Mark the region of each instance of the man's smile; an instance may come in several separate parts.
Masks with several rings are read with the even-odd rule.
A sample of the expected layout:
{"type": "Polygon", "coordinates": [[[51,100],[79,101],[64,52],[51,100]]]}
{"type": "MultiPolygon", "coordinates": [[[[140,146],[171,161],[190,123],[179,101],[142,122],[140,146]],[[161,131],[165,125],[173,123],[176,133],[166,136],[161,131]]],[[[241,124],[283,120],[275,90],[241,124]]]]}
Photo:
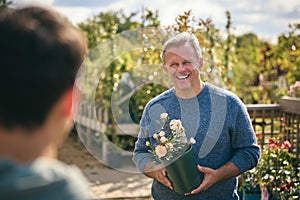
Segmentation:
{"type": "Polygon", "coordinates": [[[190,75],[189,73],[188,75],[180,76],[176,76],[177,79],[182,80],[187,79],[190,75]]]}

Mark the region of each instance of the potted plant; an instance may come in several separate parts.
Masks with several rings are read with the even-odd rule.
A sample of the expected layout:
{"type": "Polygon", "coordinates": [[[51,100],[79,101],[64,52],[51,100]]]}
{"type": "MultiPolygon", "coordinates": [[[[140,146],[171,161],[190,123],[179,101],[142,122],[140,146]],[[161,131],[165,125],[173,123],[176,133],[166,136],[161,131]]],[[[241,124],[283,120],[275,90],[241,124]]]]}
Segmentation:
{"type": "Polygon", "coordinates": [[[261,200],[261,191],[260,186],[257,181],[255,175],[255,168],[251,170],[246,172],[242,175],[241,175],[239,180],[241,183],[240,192],[241,190],[240,195],[239,193],[241,199],[246,200],[261,200]]]}
{"type": "MultiPolygon", "coordinates": [[[[269,199],[299,199],[299,181],[300,177],[295,166],[293,166],[294,156],[290,151],[291,149],[291,143],[288,141],[282,141],[278,138],[271,138],[268,145],[266,145],[262,151],[262,155],[256,168],[245,173],[245,176],[249,179],[245,179],[247,187],[247,184],[253,188],[259,186],[265,189],[260,192],[265,192],[267,191],[269,199]]],[[[264,193],[263,196],[267,196],[264,193]]]]}
{"type": "Polygon", "coordinates": [[[281,98],[280,103],[281,108],[283,111],[295,114],[300,114],[300,81],[296,81],[295,83],[290,86],[289,95],[290,96],[285,96],[281,98]]]}
{"type": "Polygon", "coordinates": [[[202,180],[200,173],[197,168],[192,147],[192,145],[197,141],[192,137],[188,140],[186,136],[185,129],[182,124],[180,120],[176,119],[170,120],[167,113],[162,113],[160,116],[162,123],[162,128],[150,138],[146,142],[146,146],[148,146],[150,151],[155,157],[158,163],[163,164],[166,170],[168,176],[171,181],[175,191],[180,194],[184,194],[194,189],[199,186],[202,180]]]}
{"type": "Polygon", "coordinates": [[[295,83],[290,86],[290,96],[292,97],[296,97],[300,98],[300,81],[296,81],[295,83]]]}

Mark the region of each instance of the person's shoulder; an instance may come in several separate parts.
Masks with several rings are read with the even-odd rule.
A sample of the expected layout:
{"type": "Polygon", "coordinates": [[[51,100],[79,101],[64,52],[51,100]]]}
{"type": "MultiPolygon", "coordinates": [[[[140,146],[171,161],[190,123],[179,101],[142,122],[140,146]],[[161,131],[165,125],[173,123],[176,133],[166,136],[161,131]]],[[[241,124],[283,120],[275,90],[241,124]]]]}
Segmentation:
{"type": "Polygon", "coordinates": [[[209,90],[210,95],[215,96],[222,97],[226,99],[227,103],[239,104],[243,104],[242,103],[239,97],[234,93],[226,89],[213,85],[209,83],[206,83],[207,86],[209,90]]]}
{"type": "Polygon", "coordinates": [[[223,96],[227,98],[231,98],[235,99],[239,97],[234,93],[224,88],[219,87],[211,84],[210,83],[206,83],[209,90],[209,92],[212,96],[213,95],[223,96]]]}
{"type": "Polygon", "coordinates": [[[70,192],[70,194],[68,195],[80,196],[88,191],[88,183],[86,179],[81,171],[78,167],[72,165],[68,165],[60,161],[52,159],[40,158],[32,164],[31,169],[33,171],[39,176],[47,182],[51,183],[59,183],[63,185],[65,185],[64,190],[66,193],[70,192]]]}
{"type": "Polygon", "coordinates": [[[59,161],[53,160],[51,159],[39,158],[31,164],[27,166],[21,166],[8,162],[1,164],[0,168],[5,171],[5,182],[0,183],[0,191],[1,199],[64,199],[75,200],[88,199],[88,183],[80,170],[76,167],[67,165],[59,161]]]}
{"type": "MultiPolygon", "coordinates": [[[[88,182],[79,168],[75,166],[68,165],[60,161],[52,159],[43,158],[39,158],[30,166],[30,170],[39,179],[44,182],[48,189],[49,193],[54,192],[59,192],[56,198],[77,200],[82,199],[88,199],[88,182]]],[[[48,195],[54,195],[53,193],[48,195]]]]}
{"type": "Polygon", "coordinates": [[[34,172],[43,176],[44,172],[48,172],[48,176],[47,178],[55,180],[56,179],[62,178],[69,179],[74,178],[78,178],[82,177],[82,173],[79,168],[73,165],[68,165],[60,161],[53,159],[43,158],[39,158],[31,164],[29,168],[34,172]]]}

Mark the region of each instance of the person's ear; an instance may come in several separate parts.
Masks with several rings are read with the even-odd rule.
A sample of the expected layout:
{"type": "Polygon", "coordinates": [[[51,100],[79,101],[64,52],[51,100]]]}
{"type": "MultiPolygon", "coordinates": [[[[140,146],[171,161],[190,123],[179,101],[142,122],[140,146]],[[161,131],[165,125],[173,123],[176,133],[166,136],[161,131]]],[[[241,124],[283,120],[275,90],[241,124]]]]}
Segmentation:
{"type": "Polygon", "coordinates": [[[202,70],[204,66],[203,58],[201,58],[199,62],[199,70],[202,70]]]}
{"type": "Polygon", "coordinates": [[[72,87],[70,88],[63,94],[62,98],[63,114],[67,117],[71,117],[72,115],[72,103],[73,93],[73,89],[72,87]]]}
{"type": "Polygon", "coordinates": [[[167,71],[167,67],[166,64],[165,65],[163,62],[162,67],[165,71],[167,71]]]}

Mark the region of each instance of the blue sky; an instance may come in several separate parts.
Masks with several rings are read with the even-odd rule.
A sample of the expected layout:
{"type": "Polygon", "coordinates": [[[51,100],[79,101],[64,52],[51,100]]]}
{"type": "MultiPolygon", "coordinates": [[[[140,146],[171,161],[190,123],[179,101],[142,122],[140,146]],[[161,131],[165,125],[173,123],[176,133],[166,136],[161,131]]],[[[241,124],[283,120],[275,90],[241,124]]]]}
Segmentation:
{"type": "Polygon", "coordinates": [[[210,17],[219,29],[224,29],[226,22],[225,11],[227,10],[231,12],[234,30],[237,35],[249,32],[257,34],[261,38],[272,42],[276,41],[277,36],[288,31],[288,23],[300,23],[300,0],[239,0],[241,1],[233,0],[12,0],[17,4],[21,4],[38,3],[44,5],[50,5],[69,18],[75,24],[84,20],[98,13],[113,10],[117,11],[121,9],[126,13],[135,12],[141,13],[143,7],[146,8],[159,11],[159,18],[163,25],[170,25],[174,23],[177,16],[185,11],[192,10],[193,15],[197,18],[201,18],[205,19],[210,17]]]}

